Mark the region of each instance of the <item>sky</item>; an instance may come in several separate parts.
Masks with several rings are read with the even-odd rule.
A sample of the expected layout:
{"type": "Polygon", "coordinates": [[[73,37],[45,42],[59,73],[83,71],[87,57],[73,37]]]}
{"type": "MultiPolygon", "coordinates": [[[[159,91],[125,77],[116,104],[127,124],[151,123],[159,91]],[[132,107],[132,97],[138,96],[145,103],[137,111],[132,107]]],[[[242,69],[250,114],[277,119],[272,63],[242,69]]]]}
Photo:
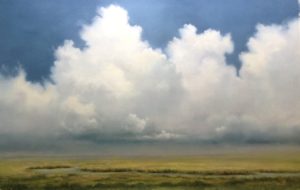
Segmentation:
{"type": "Polygon", "coordinates": [[[80,0],[43,1],[0,0],[0,150],[7,151],[61,150],[67,147],[83,147],[87,148],[108,145],[157,143],[158,144],[300,144],[300,38],[299,3],[295,0],[227,0],[176,1],[166,0],[161,1],[97,0],[84,1],[80,0]]]}

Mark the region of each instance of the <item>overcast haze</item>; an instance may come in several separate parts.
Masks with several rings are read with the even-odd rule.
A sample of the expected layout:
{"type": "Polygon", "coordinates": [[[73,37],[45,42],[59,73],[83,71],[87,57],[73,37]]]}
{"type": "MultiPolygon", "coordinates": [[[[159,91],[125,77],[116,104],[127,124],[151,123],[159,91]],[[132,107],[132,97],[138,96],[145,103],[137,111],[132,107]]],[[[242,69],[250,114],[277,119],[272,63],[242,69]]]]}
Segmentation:
{"type": "MultiPolygon", "coordinates": [[[[38,19],[36,29],[34,20],[29,13],[31,9],[9,1],[1,0],[0,7],[11,8],[0,13],[1,54],[0,95],[0,150],[9,151],[59,150],[68,147],[81,149],[111,145],[115,147],[122,144],[134,145],[151,143],[156,145],[189,144],[300,144],[300,23],[296,1],[254,1],[245,5],[232,0],[226,5],[220,1],[199,1],[187,1],[171,5],[170,1],[155,1],[151,6],[144,1],[133,3],[133,1],[92,1],[82,8],[80,13],[74,13],[76,19],[71,20],[73,8],[81,5],[82,1],[77,1],[69,7],[65,0],[60,4],[54,4],[49,1],[32,1],[34,11],[51,10],[51,6],[58,6],[70,9],[67,17],[59,17],[58,29],[53,31],[54,19],[50,19],[49,26],[38,19]],[[15,24],[21,20],[13,14],[18,6],[22,13],[29,16],[30,23],[20,23],[20,31],[15,24]],[[24,26],[33,27],[36,34],[24,32],[24,26]],[[60,24],[68,21],[71,27],[65,28],[60,24]],[[171,16],[167,13],[171,10],[178,10],[171,16]],[[240,11],[248,8],[248,13],[240,11]],[[148,6],[149,11],[142,9],[148,6]]],[[[55,17],[64,15],[64,13],[53,13],[55,17]]],[[[49,11],[47,17],[53,16],[49,11]]]]}

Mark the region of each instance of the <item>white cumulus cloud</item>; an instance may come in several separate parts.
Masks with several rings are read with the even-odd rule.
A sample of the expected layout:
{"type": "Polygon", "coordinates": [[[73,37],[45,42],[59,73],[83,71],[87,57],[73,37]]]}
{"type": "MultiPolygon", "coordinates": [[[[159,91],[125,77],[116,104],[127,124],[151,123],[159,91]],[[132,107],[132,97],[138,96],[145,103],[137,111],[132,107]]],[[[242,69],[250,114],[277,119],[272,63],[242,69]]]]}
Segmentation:
{"type": "Polygon", "coordinates": [[[127,11],[117,5],[101,8],[91,24],[84,26],[80,34],[86,46],[80,49],[67,39],[55,52],[56,57],[51,76],[54,83],[34,84],[25,80],[25,74],[22,70],[18,76],[9,78],[0,77],[0,136],[23,136],[27,133],[31,138],[40,137],[60,137],[90,140],[167,140],[171,139],[217,140],[224,141],[238,138],[241,141],[247,140],[294,141],[300,133],[300,43],[299,39],[300,23],[298,18],[284,25],[258,25],[256,34],[248,40],[248,50],[240,55],[242,67],[238,76],[235,68],[226,63],[226,54],[233,53],[234,45],[229,34],[223,35],[218,31],[210,29],[199,34],[193,25],[184,25],[179,31],[179,36],[170,41],[165,50],[155,49],[141,39],[142,27],[130,25],[127,11]]]}

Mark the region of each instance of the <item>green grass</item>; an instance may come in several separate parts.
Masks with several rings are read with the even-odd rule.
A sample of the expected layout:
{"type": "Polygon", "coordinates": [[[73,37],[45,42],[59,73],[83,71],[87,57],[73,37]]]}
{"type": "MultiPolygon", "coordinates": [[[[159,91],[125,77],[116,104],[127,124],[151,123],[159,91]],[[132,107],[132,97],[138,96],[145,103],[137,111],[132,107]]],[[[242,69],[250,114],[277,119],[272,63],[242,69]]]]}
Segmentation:
{"type": "Polygon", "coordinates": [[[212,190],[278,190],[300,190],[300,152],[292,152],[288,153],[265,153],[225,154],[178,157],[114,157],[110,158],[106,157],[28,157],[19,158],[5,157],[0,159],[0,190],[83,190],[118,189],[184,189],[191,190],[195,189],[212,190]],[[271,173],[269,176],[264,173],[271,173]],[[265,175],[256,175],[263,173],[265,175]]]}

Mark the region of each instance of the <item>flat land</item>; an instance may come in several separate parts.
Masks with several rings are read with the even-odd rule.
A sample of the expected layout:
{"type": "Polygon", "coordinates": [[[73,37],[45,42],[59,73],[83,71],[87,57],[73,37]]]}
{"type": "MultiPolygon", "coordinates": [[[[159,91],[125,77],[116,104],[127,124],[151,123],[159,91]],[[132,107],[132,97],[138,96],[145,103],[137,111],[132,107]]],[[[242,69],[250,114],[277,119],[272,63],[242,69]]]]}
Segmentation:
{"type": "Polygon", "coordinates": [[[0,157],[0,190],[81,190],[120,189],[178,189],[228,190],[300,190],[300,151],[280,151],[278,152],[262,152],[207,154],[192,156],[140,156],[130,157],[76,156],[25,156],[21,157],[11,156],[4,156],[0,157]]]}

